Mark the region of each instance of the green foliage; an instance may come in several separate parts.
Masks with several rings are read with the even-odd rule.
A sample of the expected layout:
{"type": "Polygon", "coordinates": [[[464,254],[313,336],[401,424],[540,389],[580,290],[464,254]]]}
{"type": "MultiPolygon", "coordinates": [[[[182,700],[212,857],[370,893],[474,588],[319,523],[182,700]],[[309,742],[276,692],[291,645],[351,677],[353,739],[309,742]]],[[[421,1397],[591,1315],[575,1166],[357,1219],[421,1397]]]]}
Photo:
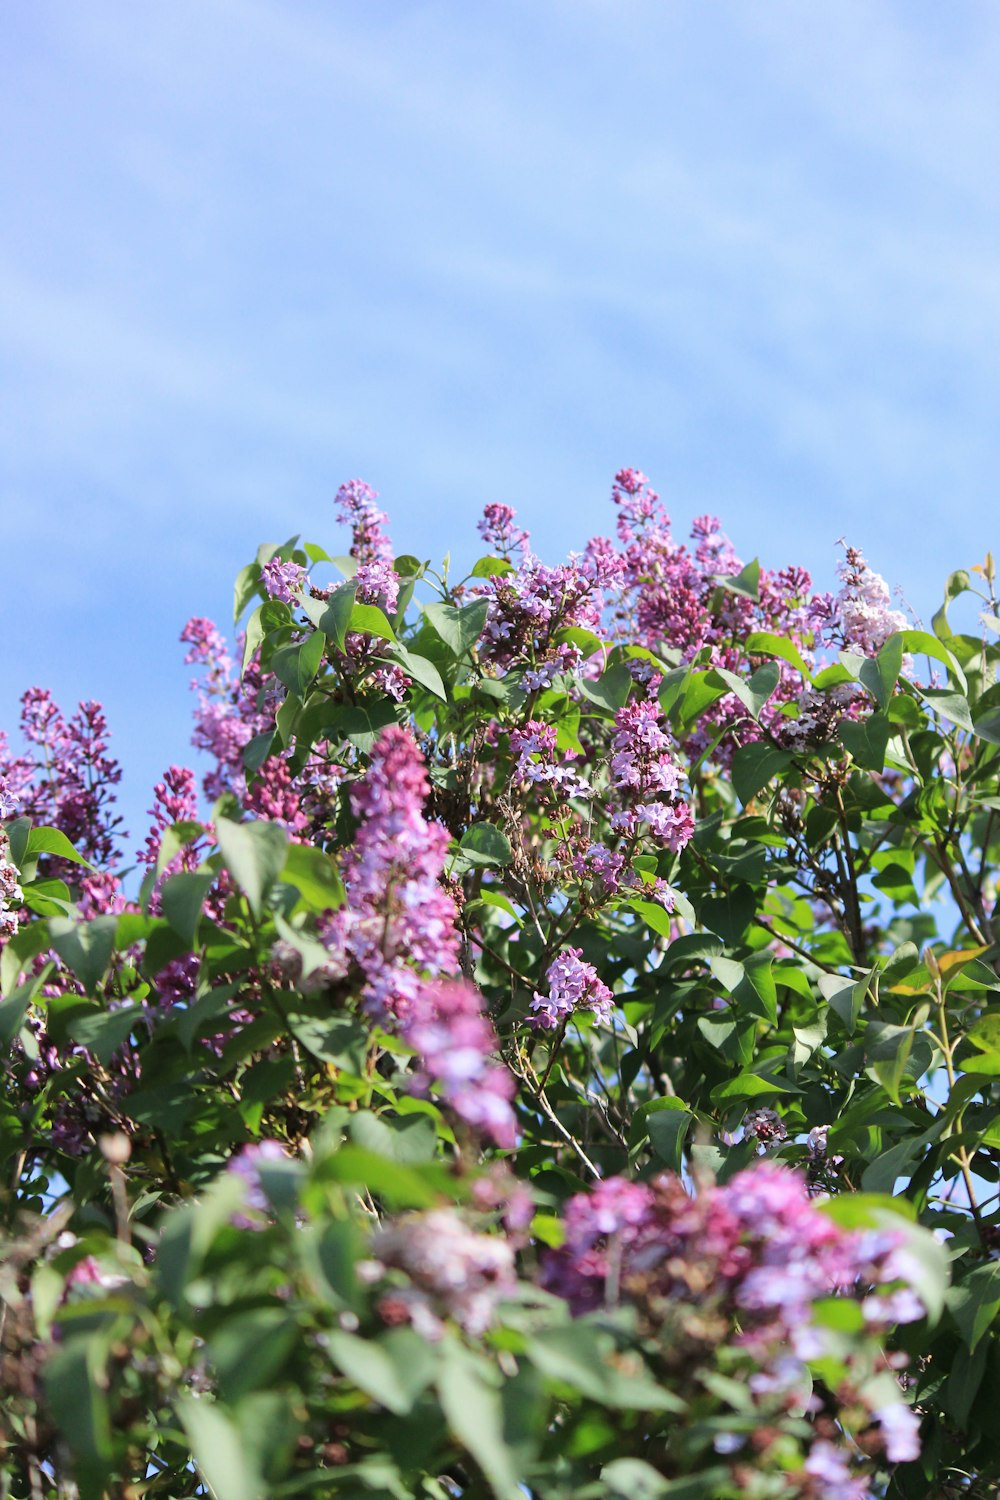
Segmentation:
{"type": "MultiPolygon", "coordinates": [[[[416,598],[426,570],[414,557],[396,562],[407,593],[396,608],[364,602],[355,577],[293,607],[267,597],[249,615],[244,667],[266,673],[281,701],[242,752],[251,787],[279,760],[298,777],[321,765],[335,792],[307,838],[223,798],[207,823],[168,829],[139,907],[85,916],[78,879],[91,867],[60,830],[12,820],[6,837],[23,889],[22,923],[0,961],[0,1039],[9,1053],[0,1113],[4,1232],[2,1361],[12,1396],[0,1423],[2,1494],[13,1497],[214,1495],[220,1500],[317,1495],[587,1499],[807,1495],[801,1462],[815,1414],[789,1397],[780,1435],[761,1440],[747,1354],[722,1325],[717,1353],[686,1358],[679,1323],[608,1281],[603,1303],[579,1318],[544,1284],[547,1259],[566,1239],[566,1201],[601,1177],[725,1183],[763,1157],[803,1173],[841,1230],[898,1235],[926,1315],[885,1330],[922,1421],[923,1457],[892,1466],[857,1408],[838,1414],[879,1495],[987,1495],[999,1480],[1000,1298],[1000,944],[995,915],[1000,819],[999,646],[953,632],[946,608],[972,581],[953,573],[933,631],[896,631],[873,656],[848,651],[823,668],[776,631],[749,631],[722,667],[566,626],[556,643],[592,665],[533,685],[487,666],[483,646],[490,601],[442,582],[437,599],[416,598]],[[500,1059],[517,1081],[517,1148],[495,1148],[462,1117],[401,1030],[369,1003],[351,950],[329,938],[348,907],[358,819],[352,798],[384,729],[409,724],[429,765],[429,815],[447,827],[446,889],[456,902],[461,972],[484,996],[500,1059]],[[616,715],[639,698],[636,663],[656,671],[664,722],[685,769],[694,836],[675,850],[633,829],[616,844],[629,878],[612,885],[587,865],[588,848],[615,843],[607,812],[616,715]],[[379,1232],[441,1212],[498,1242],[514,1186],[531,1195],[530,1227],[509,1234],[518,1272],[483,1324],[434,1308],[435,1326],[420,1328],[409,1272],[379,1254],[379,1232]],[[614,1021],[582,1005],[549,1030],[532,1027],[533,1001],[549,992],[552,961],[572,945],[613,995],[614,1021]],[[519,763],[515,737],[531,723],[552,727],[555,765],[586,769],[592,799],[532,776],[542,752],[519,763]],[[846,691],[852,705],[812,739],[782,733],[799,711],[784,674],[828,705],[846,691]],[[226,1166],[263,1141],[277,1144],[249,1176],[226,1166]],[[182,973],[184,999],[164,1003],[164,975],[182,973]],[[916,658],[934,661],[943,685],[927,685],[916,658]],[[401,673],[399,697],[386,692],[384,672],[401,673]]],[[[831,1339],[809,1372],[821,1399],[845,1380],[861,1320],[856,1301],[832,1292],[818,1314],[831,1339]]],[[[236,580],[236,618],[261,596],[261,566],[275,556],[318,566],[326,551],[294,543],[262,553],[236,580]]],[[[715,609],[762,597],[758,563],[717,581],[715,609]]],[[[479,582],[509,578],[508,561],[487,556],[472,571],[479,582]]],[[[902,1400],[890,1370],[863,1375],[902,1400]]]]}

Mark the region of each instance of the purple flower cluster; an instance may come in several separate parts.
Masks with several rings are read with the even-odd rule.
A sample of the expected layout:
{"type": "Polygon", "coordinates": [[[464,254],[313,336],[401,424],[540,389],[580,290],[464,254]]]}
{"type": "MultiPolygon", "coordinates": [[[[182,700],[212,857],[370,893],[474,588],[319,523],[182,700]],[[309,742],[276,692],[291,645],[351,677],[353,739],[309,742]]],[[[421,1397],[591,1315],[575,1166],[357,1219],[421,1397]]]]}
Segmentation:
{"type": "Polygon", "coordinates": [[[511,1073],[492,1059],[497,1045],[493,1027],[483,1011],[481,994],[465,980],[423,981],[412,1000],[400,1031],[419,1056],[421,1071],[414,1080],[416,1090],[434,1083],[453,1112],[479,1135],[503,1149],[513,1149],[517,1142],[517,1127],[512,1102],[517,1088],[511,1073]]]}
{"type": "Polygon", "coordinates": [[[583,659],[579,646],[559,637],[570,627],[601,631],[605,592],[619,587],[623,576],[623,563],[616,553],[591,550],[557,567],[548,567],[528,553],[514,573],[490,578],[484,591],[489,599],[489,610],[480,646],[481,658],[502,674],[517,668],[523,671],[522,684],[529,691],[548,687],[558,673],[577,670],[583,659]]]}
{"type": "Polygon", "coordinates": [[[19,881],[19,871],[10,858],[10,844],[6,832],[0,827],[0,939],[8,939],[17,933],[20,921],[19,912],[15,909],[21,902],[23,894],[19,881]]]}
{"type": "Polygon", "coordinates": [[[535,993],[531,1004],[532,1022],[540,1028],[548,1030],[557,1028],[576,1011],[588,1010],[594,1013],[599,1023],[611,1024],[614,1008],[614,999],[611,991],[601,980],[594,966],[582,960],[582,950],[567,946],[549,966],[546,972],[548,994],[535,993]]]}
{"type": "Polygon", "coordinates": [[[19,757],[10,755],[5,736],[0,736],[0,776],[5,788],[5,802],[31,821],[58,828],[97,870],[81,873],[81,869],[49,855],[46,872],[78,887],[83,910],[89,915],[120,911],[124,905],[117,870],[121,862],[121,820],[114,810],[122,769],[108,752],[109,732],[101,704],[83,701],[68,720],[45,689],[31,688],[22,697],[21,729],[32,751],[19,757]]]}
{"type": "Polygon", "coordinates": [[[450,839],[446,830],[422,815],[430,788],[423,760],[408,729],[389,725],[376,742],[367,775],[352,788],[351,805],[360,827],[343,864],[349,901],[322,925],[322,938],[331,954],[330,973],[346,975],[352,966],[361,976],[363,1001],[371,1014],[384,1023],[393,1023],[421,1059],[416,1087],[436,1081],[445,1100],[462,1120],[501,1146],[512,1146],[516,1138],[511,1075],[491,1059],[497,1044],[478,992],[468,983],[451,980],[460,968],[455,904],[440,883],[450,839]]]}
{"type": "Polygon", "coordinates": [[[423,1338],[437,1342],[445,1332],[446,1320],[456,1322],[471,1338],[480,1336],[494,1323],[498,1303],[517,1289],[513,1247],[505,1236],[481,1233],[471,1228],[453,1208],[439,1208],[426,1213],[404,1215],[377,1232],[372,1241],[373,1260],[363,1264],[365,1279],[380,1282],[390,1271],[400,1271],[405,1279],[381,1293],[376,1307],[384,1321],[395,1324],[410,1323],[423,1338]]]}
{"type": "Polygon", "coordinates": [[[191,684],[199,693],[192,744],[209,755],[214,763],[203,779],[204,794],[212,801],[227,792],[234,794],[251,816],[271,819],[284,825],[294,839],[302,839],[311,830],[311,819],[303,810],[299,784],[293,779],[285,757],[275,754],[266,759],[249,786],[244,768],[243,751],[252,738],[272,730],[280,698],[273,678],[264,678],[255,662],[249,665],[241,680],[236,675],[224,639],[210,619],[195,618],[187,622],[180,639],[190,647],[184,661],[204,668],[204,678],[191,684]]]}
{"type": "Polygon", "coordinates": [[[594,793],[588,781],[564,759],[557,763],[555,756],[557,732],[554,726],[537,720],[529,720],[524,726],[510,731],[510,747],[516,758],[516,778],[533,786],[551,788],[561,802],[574,797],[590,797],[594,793]]]}
{"type": "MultiPolygon", "coordinates": [[[[809,1389],[808,1364],[829,1348],[825,1326],[813,1317],[814,1304],[835,1294],[855,1299],[860,1306],[864,1333],[853,1354],[840,1353],[849,1374],[841,1395],[845,1403],[867,1405],[870,1420],[880,1422],[883,1446],[891,1463],[912,1457],[917,1449],[917,1418],[903,1402],[885,1404],[884,1383],[865,1383],[882,1362],[880,1338],[889,1323],[918,1319],[924,1310],[910,1282],[911,1267],[897,1233],[843,1230],[814,1203],[799,1175],[763,1161],[721,1185],[704,1185],[695,1197],[688,1194],[680,1179],[668,1173],[648,1184],[609,1178],[570,1200],[565,1210],[565,1244],[544,1256],[542,1285],[566,1299],[577,1315],[626,1298],[673,1343],[687,1346],[692,1368],[711,1359],[712,1342],[724,1338],[748,1355],[748,1385],[766,1418],[771,1402],[809,1389]]],[[[836,1467],[826,1437],[812,1445],[805,1473],[818,1476],[836,1467]]],[[[834,1449],[844,1475],[854,1483],[863,1478],[846,1445],[834,1449]]],[[[867,1486],[854,1492],[867,1498],[867,1486]]]]}
{"type": "Polygon", "coordinates": [[[342,484],[335,499],[338,519],[352,527],[351,555],[357,562],[356,582],[358,600],[363,603],[380,605],[389,614],[396,609],[400,581],[393,568],[394,555],[391,541],[383,529],[388,523],[388,517],[376,506],[377,492],[363,480],[355,479],[342,484]]]}
{"type": "Polygon", "coordinates": [[[905,615],[890,607],[890,591],[883,577],[870,568],[860,549],[847,546],[845,559],[837,569],[843,586],[833,602],[833,616],[841,628],[844,645],[870,657],[876,656],[890,635],[908,628],[905,615]]]}
{"type": "Polygon", "coordinates": [[[671,752],[669,739],[659,724],[661,710],[656,702],[640,701],[627,704],[616,712],[610,767],[612,785],[622,804],[612,816],[612,827],[624,834],[633,836],[644,822],[654,838],[676,854],[688,843],[694,831],[694,822],[689,808],[679,795],[681,772],[671,752]]]}
{"type": "Polygon", "coordinates": [[[279,600],[291,605],[297,601],[305,578],[305,569],[300,565],[293,562],[283,562],[279,556],[275,555],[261,569],[261,580],[269,598],[279,600]]]}
{"type": "Polygon", "coordinates": [[[271,1139],[264,1139],[244,1146],[232,1156],[227,1165],[227,1171],[241,1178],[245,1186],[245,1206],[250,1212],[233,1214],[233,1223],[237,1228],[258,1229],[263,1227],[263,1219],[269,1212],[269,1204],[260,1181],[260,1163],[286,1161],[287,1153],[278,1141],[271,1139]]]}
{"type": "Polygon", "coordinates": [[[506,559],[513,553],[528,553],[530,537],[527,531],[515,524],[516,513],[512,507],[501,503],[493,503],[485,506],[482,519],[478,523],[478,529],[485,542],[499,556],[506,559]]]}
{"type": "MultiPolygon", "coordinates": [[[[151,869],[155,867],[159,857],[164,831],[175,823],[198,820],[198,798],[194,772],[188,768],[171,765],[164,774],[164,780],[154,786],[154,806],[148,810],[153,822],[145,841],[145,846],[138,858],[151,869]]],[[[191,869],[198,861],[198,856],[192,845],[188,845],[176,857],[176,865],[172,861],[170,869],[191,869]]]]}
{"type": "Polygon", "coordinates": [[[367,774],[351,788],[350,803],[360,826],[342,867],[349,900],[325,925],[323,935],[334,962],[341,961],[344,973],[352,963],[363,977],[363,996],[368,1009],[375,1017],[404,1019],[424,976],[452,975],[460,969],[455,904],[440,883],[450,839],[446,828],[425,818],[422,811],[430,788],[424,763],[409,731],[394,725],[384,729],[373,749],[367,774]]]}

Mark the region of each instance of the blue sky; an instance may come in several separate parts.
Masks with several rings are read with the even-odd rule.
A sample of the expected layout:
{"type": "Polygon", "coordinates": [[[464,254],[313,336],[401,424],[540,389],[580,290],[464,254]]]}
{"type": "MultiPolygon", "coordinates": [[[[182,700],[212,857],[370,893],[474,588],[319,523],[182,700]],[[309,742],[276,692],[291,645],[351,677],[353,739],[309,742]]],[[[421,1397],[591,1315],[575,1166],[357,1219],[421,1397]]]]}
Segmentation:
{"type": "Polygon", "coordinates": [[[435,554],[466,537],[488,500],[515,504],[543,556],[558,557],[610,523],[606,496],[616,468],[635,463],[654,478],[680,531],[700,512],[717,512],[742,555],[803,564],[830,584],[839,535],[854,541],[925,617],[936,607],[943,575],[996,545],[1000,352],[1000,10],[992,2],[724,0],[507,0],[494,4],[262,0],[173,0],[165,6],[35,0],[6,8],[0,68],[0,500],[5,544],[0,722],[13,728],[20,690],[37,680],[64,700],[103,699],[127,773],[122,802],[133,834],[142,836],[149,787],[168,763],[189,759],[186,678],[176,635],[192,612],[228,619],[232,576],[263,539],[337,540],[330,500],[340,480],[360,474],[380,489],[399,549],[435,554]]]}

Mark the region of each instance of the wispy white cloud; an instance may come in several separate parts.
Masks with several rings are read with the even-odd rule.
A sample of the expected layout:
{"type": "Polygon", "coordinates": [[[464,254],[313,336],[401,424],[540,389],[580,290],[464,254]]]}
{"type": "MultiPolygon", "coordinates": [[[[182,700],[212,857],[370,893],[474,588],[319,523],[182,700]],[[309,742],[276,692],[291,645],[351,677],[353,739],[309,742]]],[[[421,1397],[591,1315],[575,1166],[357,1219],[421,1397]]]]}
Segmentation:
{"type": "MultiPolygon", "coordinates": [[[[228,577],[262,533],[326,532],[333,485],[359,471],[380,483],[405,545],[446,545],[486,499],[518,503],[543,548],[560,549],[606,524],[603,500],[614,467],[636,461],[655,474],[677,517],[717,509],[744,552],[829,566],[834,537],[849,530],[923,602],[934,592],[940,547],[926,548],[926,530],[946,531],[956,564],[978,554],[1000,448],[995,409],[1000,343],[996,251],[1000,190],[992,162],[999,124],[1000,11],[976,0],[945,8],[926,0],[840,0],[837,6],[596,0],[461,7],[450,0],[285,5],[282,0],[184,0],[142,11],[104,0],[76,8],[41,0],[9,20],[0,80],[0,130],[16,147],[0,165],[0,193],[12,205],[0,255],[1,492],[9,537],[22,554],[47,530],[46,568],[76,620],[74,665],[104,648],[103,618],[133,652],[136,724],[161,686],[142,679],[143,656],[165,665],[182,612],[228,595],[228,577]],[[142,598],[142,629],[126,627],[142,598]]],[[[18,675],[44,677],[66,639],[64,621],[44,619],[17,658],[18,675]]],[[[16,629],[21,604],[5,599],[5,632],[16,629]]]]}

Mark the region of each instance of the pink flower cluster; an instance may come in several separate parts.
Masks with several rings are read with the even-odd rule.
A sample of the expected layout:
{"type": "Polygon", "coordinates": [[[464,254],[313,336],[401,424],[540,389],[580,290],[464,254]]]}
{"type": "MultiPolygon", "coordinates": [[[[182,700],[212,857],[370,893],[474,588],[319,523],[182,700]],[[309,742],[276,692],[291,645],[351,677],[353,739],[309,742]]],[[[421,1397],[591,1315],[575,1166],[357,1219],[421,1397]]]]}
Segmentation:
{"type": "Polygon", "coordinates": [[[623,577],[623,562],[613,550],[590,550],[558,567],[545,566],[529,552],[514,573],[490,578],[484,591],[491,602],[479,650],[482,658],[502,674],[520,668],[524,689],[531,691],[547,687],[560,672],[577,670],[583,658],[580,647],[558,637],[566,629],[579,628],[600,632],[606,592],[619,588],[623,577]]]}
{"type": "Polygon", "coordinates": [[[0,939],[12,937],[18,930],[20,919],[17,908],[22,900],[23,894],[19,881],[19,871],[10,858],[10,844],[6,832],[0,827],[0,939]]]}
{"type": "Polygon", "coordinates": [[[833,616],[840,626],[845,646],[869,657],[875,657],[891,634],[905,630],[908,623],[904,614],[890,607],[890,592],[883,577],[870,568],[860,549],[847,546],[845,560],[838,566],[838,575],[843,585],[833,604],[833,616]]]}
{"type": "Polygon", "coordinates": [[[337,517],[352,527],[351,554],[358,563],[356,575],[357,595],[360,602],[379,605],[390,614],[396,609],[400,581],[393,568],[393,550],[391,541],[382,528],[388,524],[388,517],[376,506],[377,492],[363,480],[355,479],[342,484],[336,496],[337,517]]]}
{"type": "Polygon", "coordinates": [[[395,1324],[408,1323],[424,1338],[435,1343],[445,1333],[445,1319],[454,1321],[471,1337],[479,1337],[495,1320],[498,1302],[514,1293],[517,1287],[513,1247],[505,1236],[477,1232],[452,1208],[439,1208],[426,1213],[404,1215],[377,1232],[372,1241],[373,1261],[362,1263],[366,1280],[378,1281],[394,1270],[401,1272],[406,1279],[381,1293],[376,1307],[384,1321],[395,1324]]]}
{"type": "Polygon", "coordinates": [[[627,835],[634,835],[644,822],[654,838],[676,854],[688,843],[694,831],[693,817],[688,806],[679,796],[681,772],[671,752],[669,739],[660,726],[661,710],[656,702],[630,702],[616,712],[610,764],[612,786],[623,803],[612,816],[612,827],[627,835]]]}
{"type": "Polygon", "coordinates": [[[532,1021],[539,1028],[549,1030],[557,1028],[576,1011],[588,1010],[594,1013],[598,1022],[610,1025],[614,1010],[614,999],[611,991],[601,980],[594,966],[582,960],[582,949],[566,947],[549,966],[546,972],[548,993],[544,995],[536,991],[531,1003],[532,1021]]]}
{"type": "Polygon", "coordinates": [[[450,979],[460,968],[455,904],[440,883],[450,839],[442,825],[424,819],[423,807],[430,789],[424,763],[408,729],[389,725],[374,746],[367,774],[351,790],[351,805],[360,826],[343,866],[349,901],[323,924],[322,937],[331,955],[331,972],[345,974],[353,966],[362,978],[362,998],[370,1013],[384,1023],[394,1022],[420,1059],[419,1088],[435,1080],[448,1104],[462,1120],[501,1146],[512,1146],[516,1138],[511,1075],[491,1059],[497,1045],[492,1026],[482,1012],[481,996],[471,985],[450,979]]]}
{"type": "Polygon", "coordinates": [[[510,1072],[492,1061],[497,1045],[494,1029],[483,1011],[481,994],[465,980],[423,981],[412,1000],[401,1029],[406,1042],[414,1048],[420,1060],[420,1072],[414,1080],[414,1088],[421,1089],[435,1082],[441,1095],[453,1112],[478,1134],[504,1149],[513,1149],[517,1142],[516,1119],[511,1105],[517,1088],[510,1072]]]}
{"type": "Polygon", "coordinates": [[[269,598],[280,600],[292,606],[297,600],[305,578],[305,569],[300,565],[293,562],[283,562],[279,556],[275,555],[261,569],[261,580],[269,598]]]}
{"type": "Polygon", "coordinates": [[[524,726],[510,731],[510,747],[516,758],[516,778],[537,787],[551,788],[560,801],[575,797],[591,797],[594,791],[587,780],[564,759],[557,763],[555,754],[556,750],[557,732],[555,726],[531,719],[524,726]]]}
{"type": "Polygon", "coordinates": [[[512,553],[526,553],[529,548],[529,533],[516,524],[516,513],[512,507],[501,503],[492,503],[485,507],[482,519],[478,522],[478,529],[485,542],[502,558],[509,558],[512,553]]]}
{"type": "Polygon", "coordinates": [[[120,765],[108,752],[110,737],[101,704],[83,701],[68,720],[46,690],[32,687],[22,697],[21,729],[32,750],[20,756],[11,756],[5,736],[0,735],[0,777],[5,787],[5,803],[34,822],[58,828],[97,870],[85,871],[48,856],[46,872],[77,885],[85,914],[120,911],[124,905],[117,869],[121,862],[121,820],[114,810],[121,773],[120,765]]]}
{"type": "MultiPolygon", "coordinates": [[[[918,1320],[924,1310],[910,1282],[912,1269],[897,1233],[843,1230],[814,1203],[798,1174],[763,1161],[721,1185],[704,1185],[694,1197],[672,1173],[645,1184],[612,1177],[570,1200],[565,1210],[565,1244],[545,1255],[542,1278],[545,1288],[565,1298],[578,1315],[625,1298],[663,1326],[665,1338],[689,1342],[693,1359],[711,1359],[711,1348],[697,1348],[720,1317],[731,1327],[730,1338],[753,1361],[748,1387],[762,1408],[809,1391],[808,1364],[827,1350],[827,1333],[813,1315],[813,1304],[836,1293],[858,1301],[869,1345],[859,1347],[857,1369],[848,1355],[849,1380],[842,1399],[865,1403],[865,1375],[880,1362],[880,1339],[890,1323],[918,1320]]],[[[916,1416],[901,1402],[870,1407],[871,1420],[881,1422],[883,1444],[890,1462],[912,1458],[918,1450],[916,1416]]],[[[824,1441],[814,1444],[805,1472],[812,1474],[836,1467],[824,1441]]],[[[846,1449],[833,1449],[852,1484],[862,1480],[846,1449]]]]}

